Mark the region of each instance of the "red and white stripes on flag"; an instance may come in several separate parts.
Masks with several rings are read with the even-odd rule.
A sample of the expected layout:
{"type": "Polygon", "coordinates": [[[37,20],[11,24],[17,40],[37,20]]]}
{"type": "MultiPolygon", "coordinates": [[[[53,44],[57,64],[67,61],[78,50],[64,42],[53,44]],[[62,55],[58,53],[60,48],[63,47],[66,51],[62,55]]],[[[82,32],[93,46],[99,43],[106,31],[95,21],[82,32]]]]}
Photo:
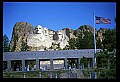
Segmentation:
{"type": "Polygon", "coordinates": [[[96,24],[111,24],[111,20],[108,18],[99,17],[95,16],[96,20],[96,24]]]}

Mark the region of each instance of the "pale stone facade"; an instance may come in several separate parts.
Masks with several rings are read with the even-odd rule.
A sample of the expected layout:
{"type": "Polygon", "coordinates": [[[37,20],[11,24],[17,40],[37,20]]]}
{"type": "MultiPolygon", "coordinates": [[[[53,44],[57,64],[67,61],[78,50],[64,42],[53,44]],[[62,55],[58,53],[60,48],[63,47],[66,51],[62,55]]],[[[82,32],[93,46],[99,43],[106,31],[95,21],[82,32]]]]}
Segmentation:
{"type": "Polygon", "coordinates": [[[58,43],[60,43],[60,47],[63,49],[66,45],[70,45],[68,43],[69,39],[67,35],[66,35],[64,30],[59,30],[58,33],[58,38],[59,36],[58,43]]]}
{"type": "Polygon", "coordinates": [[[63,49],[67,44],[68,46],[68,43],[69,39],[67,35],[66,35],[64,30],[61,30],[57,31],[57,34],[59,39],[57,40],[53,40],[53,35],[56,33],[53,31],[48,29],[48,28],[40,26],[42,25],[37,25],[39,26],[35,27],[35,33],[34,34],[30,34],[27,38],[27,45],[33,47],[41,47],[40,49],[39,50],[43,49],[42,50],[45,48],[48,50],[52,45],[52,43],[59,44],[60,44],[60,48],[63,49]],[[43,46],[42,48],[41,46],[43,46]]]}

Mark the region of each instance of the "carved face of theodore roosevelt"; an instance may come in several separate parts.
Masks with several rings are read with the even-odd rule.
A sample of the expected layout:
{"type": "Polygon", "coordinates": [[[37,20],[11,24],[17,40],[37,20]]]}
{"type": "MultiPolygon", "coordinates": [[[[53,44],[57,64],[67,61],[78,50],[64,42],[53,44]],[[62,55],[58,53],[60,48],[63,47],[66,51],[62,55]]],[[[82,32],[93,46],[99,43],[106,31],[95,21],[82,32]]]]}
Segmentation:
{"type": "Polygon", "coordinates": [[[58,34],[59,40],[62,40],[63,37],[62,32],[58,31],[58,34]]]}

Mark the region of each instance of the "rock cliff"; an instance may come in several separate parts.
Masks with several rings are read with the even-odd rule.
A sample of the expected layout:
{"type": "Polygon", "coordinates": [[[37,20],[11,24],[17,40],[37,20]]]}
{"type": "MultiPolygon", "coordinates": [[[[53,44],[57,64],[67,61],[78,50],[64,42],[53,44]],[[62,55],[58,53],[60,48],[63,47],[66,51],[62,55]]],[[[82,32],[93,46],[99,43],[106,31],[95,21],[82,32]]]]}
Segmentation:
{"type": "MultiPolygon", "coordinates": [[[[28,46],[28,50],[31,51],[49,50],[54,50],[61,49],[65,48],[66,45],[69,45],[68,42],[71,38],[77,38],[79,33],[82,32],[84,37],[84,32],[87,31],[93,33],[94,33],[94,28],[92,26],[88,25],[83,25],[79,27],[79,28],[75,30],[68,28],[64,28],[60,30],[56,31],[50,29],[46,27],[40,26],[42,25],[37,25],[35,28],[30,24],[26,22],[18,22],[14,25],[13,29],[12,36],[10,43],[10,51],[21,51],[22,45],[23,43],[28,46]]],[[[103,33],[104,33],[106,29],[102,28],[101,27],[98,31],[96,30],[97,39],[103,40],[103,33]]]]}
{"type": "Polygon", "coordinates": [[[21,51],[21,46],[22,42],[26,42],[25,43],[27,42],[27,38],[29,34],[33,34],[34,27],[30,24],[26,22],[18,22],[14,25],[13,29],[12,36],[10,43],[10,51],[21,51]]]}

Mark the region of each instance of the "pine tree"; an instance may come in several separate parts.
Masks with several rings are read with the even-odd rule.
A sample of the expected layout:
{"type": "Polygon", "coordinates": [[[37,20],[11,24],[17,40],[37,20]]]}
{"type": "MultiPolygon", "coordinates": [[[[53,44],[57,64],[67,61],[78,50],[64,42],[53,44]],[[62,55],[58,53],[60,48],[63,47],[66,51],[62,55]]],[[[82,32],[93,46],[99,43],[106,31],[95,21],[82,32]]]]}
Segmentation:
{"type": "Polygon", "coordinates": [[[96,43],[96,48],[98,49],[102,49],[102,43],[99,38],[96,43]]]}
{"type": "Polygon", "coordinates": [[[6,34],[4,34],[3,39],[3,52],[8,52],[9,50],[9,40],[6,34]]]}
{"type": "Polygon", "coordinates": [[[27,51],[28,48],[27,43],[26,44],[23,40],[21,46],[21,51],[27,51]]]}
{"type": "Polygon", "coordinates": [[[75,49],[75,45],[76,43],[75,38],[71,38],[69,41],[69,49],[75,49]]]}
{"type": "Polygon", "coordinates": [[[94,48],[94,37],[92,33],[87,31],[85,31],[84,35],[85,33],[85,35],[83,39],[83,45],[84,43],[83,48],[85,49],[89,49],[90,47],[90,49],[94,48]]]}
{"type": "Polygon", "coordinates": [[[82,49],[84,44],[83,41],[82,35],[84,34],[80,33],[79,32],[78,38],[76,40],[76,45],[77,49],[82,49]]]}
{"type": "Polygon", "coordinates": [[[114,51],[112,50],[116,49],[116,29],[110,29],[106,30],[106,32],[104,34],[105,40],[104,38],[103,43],[104,49],[107,49],[109,51],[114,51]]]}

